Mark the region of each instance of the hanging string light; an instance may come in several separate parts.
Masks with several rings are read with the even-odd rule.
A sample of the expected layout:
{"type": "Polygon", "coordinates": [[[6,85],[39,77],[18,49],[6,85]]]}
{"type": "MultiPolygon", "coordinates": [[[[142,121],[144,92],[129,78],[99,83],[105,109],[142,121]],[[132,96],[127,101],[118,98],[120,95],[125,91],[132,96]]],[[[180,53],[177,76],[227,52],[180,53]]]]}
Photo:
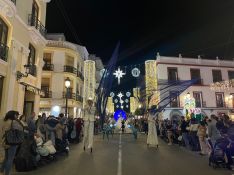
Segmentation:
{"type": "Polygon", "coordinates": [[[234,86],[234,79],[231,80],[229,80],[218,82],[217,82],[210,84],[210,89],[214,91],[229,91],[231,87],[232,89],[234,86]]]}

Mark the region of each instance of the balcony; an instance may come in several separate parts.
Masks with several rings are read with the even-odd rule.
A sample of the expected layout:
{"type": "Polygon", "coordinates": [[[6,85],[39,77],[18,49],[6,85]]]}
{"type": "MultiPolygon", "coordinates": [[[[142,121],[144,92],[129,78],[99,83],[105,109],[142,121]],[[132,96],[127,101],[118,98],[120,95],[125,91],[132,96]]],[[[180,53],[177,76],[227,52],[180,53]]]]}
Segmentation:
{"type": "Polygon", "coordinates": [[[77,69],[75,67],[69,66],[65,65],[67,66],[64,66],[64,72],[69,72],[70,73],[77,74],[77,69]]]}
{"type": "Polygon", "coordinates": [[[43,71],[53,71],[54,69],[54,65],[49,63],[45,63],[43,67],[43,71]]]}
{"type": "Polygon", "coordinates": [[[76,101],[78,101],[82,103],[83,103],[83,97],[77,94],[76,95],[76,101]]]}
{"type": "Polygon", "coordinates": [[[52,98],[52,91],[44,91],[44,95],[41,95],[41,98],[52,98]]]}
{"type": "Polygon", "coordinates": [[[0,59],[1,59],[7,62],[8,52],[9,49],[8,46],[4,45],[6,44],[0,43],[0,59]]]}
{"type": "Polygon", "coordinates": [[[29,73],[27,73],[35,77],[37,76],[37,69],[36,65],[28,65],[29,73]]]}
{"type": "Polygon", "coordinates": [[[66,93],[66,92],[63,92],[63,98],[66,98],[66,96],[67,96],[68,99],[73,99],[73,100],[76,100],[76,94],[75,93],[68,92],[66,93]],[[67,94],[67,95],[66,95],[67,94]]]}
{"type": "Polygon", "coordinates": [[[38,19],[39,18],[37,18],[31,14],[29,14],[28,19],[28,25],[33,26],[41,33],[41,35],[45,37],[47,32],[46,28],[45,27],[38,19]]]}
{"type": "Polygon", "coordinates": [[[83,81],[84,81],[84,77],[82,73],[79,71],[77,71],[77,77],[78,77],[83,81]]]}

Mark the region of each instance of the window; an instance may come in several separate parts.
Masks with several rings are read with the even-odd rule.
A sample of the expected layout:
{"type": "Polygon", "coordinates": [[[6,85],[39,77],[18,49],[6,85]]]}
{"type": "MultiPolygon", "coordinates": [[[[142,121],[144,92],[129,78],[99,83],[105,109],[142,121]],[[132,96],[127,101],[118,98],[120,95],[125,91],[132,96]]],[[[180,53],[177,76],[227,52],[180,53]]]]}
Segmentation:
{"type": "Polygon", "coordinates": [[[3,85],[4,77],[2,76],[0,76],[0,109],[1,109],[2,95],[3,89],[3,85]]]}
{"type": "Polygon", "coordinates": [[[232,106],[230,107],[234,108],[234,93],[231,93],[230,96],[229,100],[230,99],[231,100],[231,104],[232,106]]]}
{"type": "Polygon", "coordinates": [[[179,93],[176,91],[172,92],[170,92],[170,106],[173,107],[179,107],[180,106],[179,101],[179,93]]]}
{"type": "Polygon", "coordinates": [[[202,103],[203,101],[202,96],[202,92],[193,92],[193,96],[195,100],[196,106],[197,107],[202,107],[202,103]]]}
{"type": "Polygon", "coordinates": [[[6,61],[7,61],[7,56],[8,50],[7,43],[8,31],[8,27],[4,21],[0,18],[0,59],[2,59],[6,61]]]}
{"type": "Polygon", "coordinates": [[[178,80],[178,75],[177,68],[168,68],[168,80],[170,81],[174,81],[178,80]]]}
{"type": "Polygon", "coordinates": [[[0,18],[0,40],[1,44],[7,45],[7,41],[8,31],[8,27],[4,21],[0,18]]]}
{"type": "Polygon", "coordinates": [[[201,84],[201,78],[200,73],[200,69],[190,69],[191,79],[191,80],[195,79],[199,79],[198,80],[196,84],[201,84]]]}
{"type": "Polygon", "coordinates": [[[36,51],[32,44],[29,44],[29,49],[30,53],[29,51],[28,61],[28,65],[34,65],[35,63],[36,51]]]}
{"type": "Polygon", "coordinates": [[[222,77],[221,70],[212,70],[213,80],[214,84],[215,82],[219,82],[222,81],[222,77]]]}
{"type": "Polygon", "coordinates": [[[33,0],[32,9],[32,18],[36,19],[37,20],[39,16],[39,8],[35,0],[33,0]]]}
{"type": "Polygon", "coordinates": [[[228,71],[228,75],[229,79],[230,80],[234,79],[234,71],[228,71]]]}
{"type": "Polygon", "coordinates": [[[216,103],[217,107],[224,107],[225,106],[224,103],[224,93],[218,92],[216,92],[216,103]]]}
{"type": "Polygon", "coordinates": [[[52,54],[50,53],[44,53],[43,56],[43,60],[45,63],[46,64],[51,64],[51,60],[52,54]]]}

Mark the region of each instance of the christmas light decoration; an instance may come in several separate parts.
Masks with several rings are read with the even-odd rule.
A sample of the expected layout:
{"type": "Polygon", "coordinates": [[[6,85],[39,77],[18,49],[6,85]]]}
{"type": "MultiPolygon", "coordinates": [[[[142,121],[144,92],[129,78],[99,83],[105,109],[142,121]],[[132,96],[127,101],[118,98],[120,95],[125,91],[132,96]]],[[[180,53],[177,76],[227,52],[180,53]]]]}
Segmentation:
{"type": "Polygon", "coordinates": [[[137,77],[136,78],[140,76],[140,70],[139,69],[135,67],[134,70],[133,68],[131,72],[133,77],[137,77]]]}
{"type": "Polygon", "coordinates": [[[120,84],[120,79],[124,76],[122,75],[126,75],[126,72],[125,74],[122,70],[121,71],[119,67],[118,70],[116,70],[113,74],[114,76],[115,74],[115,76],[118,80],[118,84],[120,84]]]}

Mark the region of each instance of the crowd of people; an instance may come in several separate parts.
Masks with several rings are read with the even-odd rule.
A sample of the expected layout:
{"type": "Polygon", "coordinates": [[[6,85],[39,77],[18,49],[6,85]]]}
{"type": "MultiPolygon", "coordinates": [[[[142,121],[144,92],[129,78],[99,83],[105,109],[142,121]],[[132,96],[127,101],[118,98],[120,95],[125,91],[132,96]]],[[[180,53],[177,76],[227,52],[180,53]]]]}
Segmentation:
{"type": "Polygon", "coordinates": [[[83,132],[84,121],[80,118],[67,117],[62,113],[57,117],[50,115],[48,116],[44,113],[36,118],[34,111],[29,118],[23,115],[19,116],[19,113],[16,111],[9,111],[5,116],[2,130],[3,136],[2,142],[5,151],[5,155],[4,160],[1,167],[1,173],[5,175],[9,175],[11,168],[14,162],[17,171],[28,171],[34,169],[41,164],[47,163],[54,160],[58,155],[69,154],[69,143],[78,143],[82,140],[83,132]]]}
{"type": "Polygon", "coordinates": [[[230,169],[233,164],[232,158],[234,155],[234,143],[233,145],[234,137],[234,123],[230,120],[229,116],[225,115],[218,117],[214,115],[209,116],[211,117],[205,117],[201,120],[194,118],[187,120],[182,116],[180,121],[176,120],[170,121],[172,120],[167,119],[157,122],[158,133],[164,140],[168,142],[168,145],[179,144],[184,146],[188,149],[192,151],[199,151],[200,155],[209,155],[210,162],[215,166],[221,163],[230,169]],[[214,159],[216,155],[216,157],[220,157],[215,159],[214,159]]]}

